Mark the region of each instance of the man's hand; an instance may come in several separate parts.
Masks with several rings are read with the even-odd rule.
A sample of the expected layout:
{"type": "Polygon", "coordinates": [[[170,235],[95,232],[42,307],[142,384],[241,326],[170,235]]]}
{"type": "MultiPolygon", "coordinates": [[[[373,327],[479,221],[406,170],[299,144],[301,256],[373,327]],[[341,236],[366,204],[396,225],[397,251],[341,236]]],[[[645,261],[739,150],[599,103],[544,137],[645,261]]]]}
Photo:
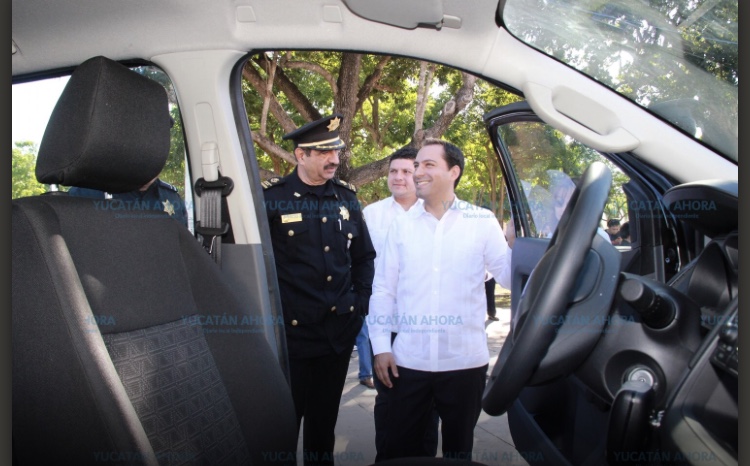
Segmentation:
{"type": "Polygon", "coordinates": [[[392,353],[387,352],[385,353],[381,353],[375,356],[374,367],[375,373],[379,380],[388,388],[392,388],[393,384],[389,375],[389,368],[395,378],[399,377],[397,367],[392,353]]]}
{"type": "Polygon", "coordinates": [[[513,219],[512,217],[506,225],[504,233],[508,246],[512,249],[516,236],[515,228],[513,219]]]}

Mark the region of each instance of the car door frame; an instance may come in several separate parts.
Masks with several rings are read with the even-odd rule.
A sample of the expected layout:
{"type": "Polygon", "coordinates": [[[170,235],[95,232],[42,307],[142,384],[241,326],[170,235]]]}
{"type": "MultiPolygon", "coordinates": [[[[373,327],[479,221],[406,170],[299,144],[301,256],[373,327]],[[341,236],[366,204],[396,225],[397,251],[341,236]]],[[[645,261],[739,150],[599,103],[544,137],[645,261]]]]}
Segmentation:
{"type": "MultiPolygon", "coordinates": [[[[685,264],[700,251],[697,242],[685,241],[691,237],[691,232],[682,231],[678,222],[671,218],[662,205],[661,198],[665,190],[677,183],[629,153],[616,154],[597,152],[622,170],[631,180],[622,187],[628,200],[630,220],[637,223],[637,233],[632,250],[622,252],[622,270],[648,276],[665,283],[678,272],[680,264],[685,264]]],[[[527,102],[518,102],[488,112],[483,117],[504,177],[514,223],[516,238],[513,248],[511,299],[511,333],[508,338],[513,338],[513,331],[518,321],[518,305],[526,282],[537,263],[548,247],[550,240],[531,237],[533,230],[529,222],[530,208],[521,188],[510,151],[497,130],[501,125],[518,122],[532,122],[545,123],[531,109],[527,102]]],[[[549,445],[549,440],[538,426],[529,421],[539,414],[535,410],[544,409],[545,400],[556,389],[554,384],[550,387],[528,387],[523,390],[516,403],[508,413],[510,430],[519,448],[544,450],[543,445],[549,445]]],[[[549,451],[552,464],[564,464],[563,458],[553,454],[554,448],[549,451]]],[[[590,436],[601,435],[591,431],[590,436]]]]}

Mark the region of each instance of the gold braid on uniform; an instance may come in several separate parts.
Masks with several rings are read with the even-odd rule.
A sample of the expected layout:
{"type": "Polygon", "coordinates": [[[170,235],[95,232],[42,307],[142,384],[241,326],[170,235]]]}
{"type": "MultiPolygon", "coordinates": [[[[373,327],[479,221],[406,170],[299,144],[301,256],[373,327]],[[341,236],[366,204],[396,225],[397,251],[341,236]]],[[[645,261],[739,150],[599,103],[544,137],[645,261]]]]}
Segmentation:
{"type": "Polygon", "coordinates": [[[352,184],[334,177],[333,181],[337,184],[346,188],[355,193],[357,192],[357,191],[356,187],[352,184]]]}
{"type": "Polygon", "coordinates": [[[263,189],[267,189],[273,186],[280,184],[282,178],[276,177],[271,178],[271,179],[261,182],[263,189]]]}

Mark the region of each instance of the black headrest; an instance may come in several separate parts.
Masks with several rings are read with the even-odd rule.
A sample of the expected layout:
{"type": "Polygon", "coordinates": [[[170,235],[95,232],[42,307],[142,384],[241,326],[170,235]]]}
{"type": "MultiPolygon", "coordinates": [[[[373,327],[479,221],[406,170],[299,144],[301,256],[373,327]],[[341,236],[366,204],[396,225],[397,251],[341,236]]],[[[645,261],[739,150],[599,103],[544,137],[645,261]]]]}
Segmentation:
{"type": "Polygon", "coordinates": [[[97,189],[112,193],[127,192],[139,188],[158,175],[164,167],[169,153],[170,137],[170,119],[167,95],[163,86],[105,57],[95,57],[81,64],[72,75],[52,113],[40,146],[36,167],[36,176],[39,182],[97,189]]]}

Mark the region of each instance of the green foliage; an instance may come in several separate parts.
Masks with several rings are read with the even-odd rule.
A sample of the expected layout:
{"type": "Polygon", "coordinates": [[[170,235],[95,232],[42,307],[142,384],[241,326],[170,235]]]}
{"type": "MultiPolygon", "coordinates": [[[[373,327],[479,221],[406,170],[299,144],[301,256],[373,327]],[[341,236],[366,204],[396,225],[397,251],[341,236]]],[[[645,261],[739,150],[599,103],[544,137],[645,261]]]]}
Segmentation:
{"type": "Polygon", "coordinates": [[[387,185],[387,178],[384,177],[358,188],[357,197],[362,202],[363,207],[388,197],[391,195],[387,185]]]}
{"type": "Polygon", "coordinates": [[[181,197],[185,200],[185,144],[183,126],[177,102],[175,90],[172,82],[163,70],[154,66],[143,66],[134,68],[134,71],[147,77],[159,83],[164,87],[168,97],[170,112],[173,123],[170,133],[170,150],[169,155],[164,167],[159,175],[160,179],[176,187],[181,197]]]}
{"type": "Polygon", "coordinates": [[[171,128],[170,147],[170,153],[163,169],[159,176],[159,178],[166,182],[171,184],[177,188],[182,199],[185,199],[185,147],[183,127],[179,109],[175,106],[171,109],[170,114],[174,121],[173,127],[171,128]]]}
{"type": "MultiPolygon", "coordinates": [[[[351,167],[361,167],[387,157],[396,150],[411,143],[414,136],[420,61],[401,57],[390,57],[377,83],[365,98],[360,111],[354,117],[350,137],[351,167]]],[[[459,187],[459,196],[467,200],[497,205],[504,195],[498,163],[490,145],[482,117],[488,110],[520,100],[518,96],[479,79],[475,85],[473,101],[455,118],[443,137],[457,144],[465,153],[467,159],[466,170],[459,187]]],[[[333,111],[334,93],[329,83],[321,74],[290,64],[304,62],[322,68],[337,82],[344,54],[339,52],[309,52],[291,51],[276,53],[277,72],[288,78],[322,115],[333,111]]],[[[424,117],[423,129],[430,129],[440,116],[446,102],[453,98],[463,83],[461,71],[442,65],[434,65],[434,76],[424,117]]],[[[264,98],[244,79],[243,92],[251,132],[259,131],[264,98]]],[[[288,174],[294,166],[270,155],[255,143],[255,151],[261,168],[283,175],[288,174]]],[[[387,197],[389,193],[384,178],[358,187],[360,199],[366,204],[387,197]]],[[[361,67],[357,84],[359,90],[384,57],[379,55],[366,54],[361,56],[361,67]]],[[[281,141],[284,132],[279,123],[269,114],[266,125],[266,137],[291,153],[292,145],[287,141],[281,141]]],[[[298,127],[305,123],[288,97],[278,87],[274,87],[274,96],[298,127]]],[[[247,66],[253,67],[265,80],[271,54],[261,53],[250,60],[247,66]]]]}
{"type": "Polygon", "coordinates": [[[16,142],[12,150],[12,199],[42,194],[47,190],[46,186],[38,182],[34,173],[37,153],[37,146],[32,142],[26,140],[21,142],[16,142]]]}
{"type": "MultiPolygon", "coordinates": [[[[178,188],[180,196],[185,198],[185,143],[182,122],[173,85],[165,73],[159,68],[153,66],[135,67],[135,71],[163,85],[167,93],[170,104],[170,114],[174,122],[171,131],[170,152],[164,168],[159,176],[163,180],[178,188]]],[[[35,166],[38,149],[34,143],[30,141],[16,142],[12,150],[12,199],[40,194],[47,191],[47,187],[36,181],[35,166]]],[[[60,187],[61,190],[67,190],[67,187],[60,187]]]]}

